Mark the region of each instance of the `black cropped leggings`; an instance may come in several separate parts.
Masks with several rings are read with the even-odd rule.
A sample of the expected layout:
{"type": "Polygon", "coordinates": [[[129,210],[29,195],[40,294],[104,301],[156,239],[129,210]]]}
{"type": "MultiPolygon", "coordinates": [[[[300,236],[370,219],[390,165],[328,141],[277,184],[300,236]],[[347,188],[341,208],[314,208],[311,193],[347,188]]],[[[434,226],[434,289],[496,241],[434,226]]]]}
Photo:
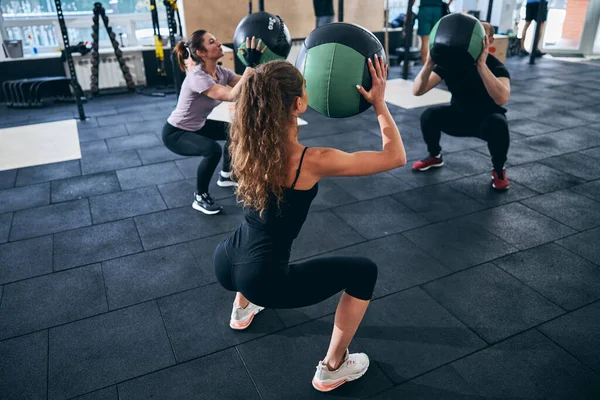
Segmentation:
{"type": "Polygon", "coordinates": [[[452,136],[465,137],[476,137],[486,141],[492,158],[492,163],[496,171],[500,172],[506,161],[510,141],[508,124],[505,114],[496,113],[481,117],[460,112],[451,105],[429,107],[421,114],[421,127],[424,140],[428,147],[429,154],[434,157],[441,152],[440,140],[442,131],[452,136]]]}
{"type": "Polygon", "coordinates": [[[224,241],[216,249],[214,253],[214,267],[217,279],[222,286],[228,290],[242,293],[248,300],[257,305],[269,308],[283,309],[304,307],[319,303],[338,293],[343,290],[349,295],[362,300],[371,300],[378,273],[376,264],[369,259],[360,257],[325,257],[294,264],[253,262],[249,263],[231,263],[224,241]]]}
{"type": "Polygon", "coordinates": [[[230,172],[229,137],[229,124],[225,122],[211,120],[207,120],[205,124],[200,130],[194,131],[188,131],[182,130],[171,125],[167,122],[163,127],[162,138],[165,145],[169,150],[179,155],[186,156],[204,156],[198,167],[197,174],[197,190],[198,194],[207,193],[210,181],[222,154],[223,158],[223,171],[230,172]],[[221,145],[216,141],[225,140],[224,150],[221,149],[221,145]]]}

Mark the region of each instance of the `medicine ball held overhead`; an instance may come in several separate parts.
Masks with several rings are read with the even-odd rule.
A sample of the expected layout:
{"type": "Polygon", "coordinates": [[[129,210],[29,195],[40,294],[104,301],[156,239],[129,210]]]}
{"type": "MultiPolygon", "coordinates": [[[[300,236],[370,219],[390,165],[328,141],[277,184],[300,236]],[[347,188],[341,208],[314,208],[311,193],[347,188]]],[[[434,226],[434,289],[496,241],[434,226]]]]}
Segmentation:
{"type": "Polygon", "coordinates": [[[453,71],[459,71],[467,69],[475,63],[481,54],[483,47],[483,40],[486,35],[485,30],[481,23],[474,17],[467,14],[456,13],[447,15],[439,20],[430,33],[429,44],[430,55],[433,61],[442,68],[453,71]]]}
{"type": "Polygon", "coordinates": [[[246,48],[246,37],[252,38],[261,39],[267,48],[260,60],[260,64],[279,59],[286,59],[290,52],[292,45],[291,35],[287,27],[280,17],[266,12],[256,12],[248,15],[239,22],[234,34],[234,49],[239,59],[246,65],[246,61],[239,50],[246,48]]]}
{"type": "Polygon", "coordinates": [[[385,61],[385,52],[382,45],[375,35],[359,25],[344,23],[332,23],[320,27],[311,32],[304,42],[296,61],[296,66],[304,76],[306,83],[306,88],[309,98],[309,107],[321,114],[328,117],[337,118],[349,117],[360,113],[368,109],[371,105],[364,98],[356,88],[357,84],[362,85],[367,92],[371,89],[372,83],[367,61],[377,55],[385,61]]]}

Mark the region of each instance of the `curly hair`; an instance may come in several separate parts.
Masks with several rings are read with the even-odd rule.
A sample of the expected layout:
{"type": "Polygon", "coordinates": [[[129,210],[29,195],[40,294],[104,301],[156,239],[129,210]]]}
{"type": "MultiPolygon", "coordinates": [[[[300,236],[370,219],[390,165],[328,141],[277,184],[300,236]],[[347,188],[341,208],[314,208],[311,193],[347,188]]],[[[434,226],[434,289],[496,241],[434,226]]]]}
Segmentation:
{"type": "Polygon", "coordinates": [[[231,166],[239,185],[236,191],[238,201],[245,207],[252,207],[262,215],[268,204],[271,195],[276,196],[278,206],[283,198],[283,187],[286,176],[287,155],[285,147],[287,138],[286,133],[290,123],[290,112],[295,99],[302,96],[304,79],[299,70],[292,64],[284,60],[277,60],[260,65],[247,79],[241,89],[230,131],[230,142],[231,166]]]}

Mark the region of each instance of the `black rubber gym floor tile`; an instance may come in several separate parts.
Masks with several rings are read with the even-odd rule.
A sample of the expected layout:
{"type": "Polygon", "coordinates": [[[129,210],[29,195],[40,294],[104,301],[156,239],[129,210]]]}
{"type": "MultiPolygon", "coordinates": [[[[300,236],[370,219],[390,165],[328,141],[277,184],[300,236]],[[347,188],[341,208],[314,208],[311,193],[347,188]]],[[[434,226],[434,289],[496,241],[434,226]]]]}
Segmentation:
{"type": "Polygon", "coordinates": [[[510,181],[511,176],[507,173],[510,183],[510,189],[506,191],[498,191],[492,188],[491,183],[491,172],[478,175],[455,180],[447,183],[451,187],[462,192],[486,206],[496,206],[516,201],[533,196],[537,195],[538,193],[524,186],[519,184],[514,181],[510,181]]]}
{"type": "Polygon", "coordinates": [[[492,264],[488,263],[426,284],[423,288],[426,292],[461,321],[489,343],[493,343],[540,324],[564,313],[562,309],[502,270],[492,264]]]}
{"type": "Polygon", "coordinates": [[[0,190],[5,189],[12,188],[15,186],[17,171],[17,169],[14,169],[10,170],[0,171],[0,190]]]}
{"type": "MultiPolygon", "coordinates": [[[[319,303],[310,306],[292,309],[276,309],[275,312],[279,318],[287,328],[314,320],[335,312],[342,293],[339,293],[319,303]]],[[[328,256],[332,254],[327,254],[328,256]]]]}
{"type": "Polygon", "coordinates": [[[540,161],[540,163],[551,167],[557,170],[568,173],[579,178],[586,180],[594,180],[600,178],[600,164],[597,159],[585,155],[580,153],[572,153],[550,158],[540,161]]]}
{"type": "Polygon", "coordinates": [[[30,117],[28,113],[27,115],[14,115],[2,116],[2,120],[0,122],[0,128],[9,127],[13,127],[25,125],[28,125],[30,117]]]}
{"type": "Polygon", "coordinates": [[[319,212],[309,213],[305,223],[297,238],[294,242],[292,249],[291,258],[296,259],[309,257],[359,243],[366,240],[350,226],[339,217],[329,210],[319,212]]]}
{"type": "Polygon", "coordinates": [[[536,330],[531,330],[451,364],[464,379],[479,393],[486,398],[505,399],[552,399],[581,398],[591,399],[600,397],[600,381],[598,375],[548,339],[536,330]]]}
{"type": "Polygon", "coordinates": [[[218,202],[223,208],[219,214],[215,216],[215,218],[221,230],[219,233],[226,232],[230,232],[236,230],[244,220],[244,211],[241,205],[237,203],[236,198],[232,196],[223,199],[218,202]]]}
{"type": "MultiPolygon", "coordinates": [[[[191,178],[197,178],[197,173],[198,167],[203,158],[200,157],[188,157],[190,158],[180,159],[176,160],[175,163],[180,171],[186,179],[191,178]]],[[[219,164],[215,171],[215,177],[217,172],[220,172],[222,163],[222,158],[219,164]]]]}
{"type": "Polygon", "coordinates": [[[79,159],[70,161],[48,164],[38,166],[23,168],[19,169],[17,175],[16,186],[22,186],[35,184],[55,180],[67,178],[81,175],[81,169],[79,159]]]}
{"type": "MultiPolygon", "coordinates": [[[[413,188],[417,188],[429,186],[461,178],[464,176],[447,167],[435,168],[425,171],[416,171],[412,170],[412,162],[408,162],[404,167],[393,170],[388,173],[397,178],[401,181],[401,186],[402,190],[409,190],[413,188]]],[[[422,153],[424,159],[427,156],[426,152],[422,153]]],[[[396,192],[400,192],[400,190],[396,190],[396,192]]]]}
{"type": "Polygon", "coordinates": [[[528,111],[522,108],[524,103],[519,104],[514,106],[514,108],[510,108],[506,114],[506,117],[509,122],[517,120],[520,120],[528,118],[532,118],[532,112],[535,114],[543,112],[547,110],[547,108],[542,108],[538,110],[537,107],[533,111],[528,111]]]}
{"type": "Polygon", "coordinates": [[[419,215],[432,222],[438,222],[481,210],[484,206],[461,192],[454,189],[447,184],[440,184],[412,190],[396,194],[391,197],[413,210],[419,215]]]}
{"type": "MultiPolygon", "coordinates": [[[[402,198],[401,195],[395,195],[378,198],[335,208],[331,210],[363,236],[368,239],[372,239],[401,232],[428,224],[427,215],[419,212],[422,210],[413,211],[392,197],[398,197],[401,202],[402,198]]],[[[405,193],[411,193],[411,191],[405,193]]]]}
{"type": "Polygon", "coordinates": [[[88,266],[42,276],[5,285],[0,314],[0,340],[47,328],[102,313],[107,311],[107,305],[100,263],[88,266]]]}
{"type": "MultiPolygon", "coordinates": [[[[141,124],[144,119],[143,112],[129,112],[130,111],[134,111],[138,108],[144,109],[145,106],[135,106],[129,107],[117,107],[117,112],[127,112],[126,114],[118,114],[107,116],[101,116],[97,117],[98,123],[99,126],[108,129],[116,125],[137,122],[141,124]],[[129,110],[130,107],[133,110],[129,110]]],[[[124,127],[126,125],[119,125],[124,127]]]]}
{"type": "MultiPolygon", "coordinates": [[[[272,335],[238,346],[239,352],[248,371],[260,394],[262,399],[322,399],[334,397],[341,399],[360,399],[367,398],[378,392],[392,387],[392,382],[385,376],[372,353],[366,352],[370,359],[370,364],[366,373],[360,379],[346,383],[331,393],[323,393],[314,389],[311,383],[317,365],[326,355],[333,325],[333,317],[329,316],[305,324],[288,329],[280,333],[272,335]]],[[[364,352],[364,348],[355,339],[349,346],[350,353],[364,352]]]]}
{"type": "Polygon", "coordinates": [[[194,209],[190,206],[171,210],[163,211],[147,215],[135,217],[135,222],[145,250],[148,250],[180,243],[215,235],[225,231],[218,224],[218,215],[206,215],[194,209]]]}
{"type": "Polygon", "coordinates": [[[97,224],[155,212],[163,210],[167,208],[158,190],[155,186],[143,188],[90,197],[90,207],[93,223],[97,224]]]}
{"type": "Polygon", "coordinates": [[[560,171],[551,167],[538,163],[532,163],[507,168],[507,175],[511,181],[515,181],[531,189],[541,193],[545,193],[563,189],[578,185],[584,183],[585,181],[572,175],[560,171]]]}
{"type": "MultiPolygon", "coordinates": [[[[575,116],[584,120],[592,122],[596,122],[600,120],[600,111],[592,107],[587,107],[583,108],[574,110],[570,110],[569,113],[575,116]]],[[[596,99],[597,104],[600,101],[596,99]]]]}
{"type": "Polygon", "coordinates": [[[54,235],[54,257],[53,262],[55,271],[107,260],[143,251],[133,219],[120,221],[88,227],[54,235]]]}
{"type": "MultiPolygon", "coordinates": [[[[87,119],[82,121],[83,120],[76,120],[78,131],[87,130],[85,129],[95,128],[99,126],[98,123],[97,118],[94,118],[98,115],[91,116],[88,112],[88,110],[85,110],[87,119]]],[[[115,111],[113,107],[111,115],[112,114],[116,113],[116,109],[115,111]]],[[[111,109],[110,108],[105,111],[110,113],[111,109]]]]}
{"type": "Polygon", "coordinates": [[[350,152],[366,150],[381,150],[382,144],[381,138],[367,131],[353,129],[352,131],[345,132],[303,140],[302,144],[309,147],[330,147],[341,150],[341,151],[350,152]]]}
{"type": "Polygon", "coordinates": [[[45,236],[36,238],[4,244],[0,246],[0,285],[19,280],[41,275],[52,272],[52,242],[53,244],[52,236],[45,236]]]}
{"type": "Polygon", "coordinates": [[[230,236],[230,233],[225,233],[189,242],[186,244],[188,248],[194,256],[197,264],[202,272],[205,283],[212,283],[217,282],[214,270],[213,255],[216,248],[223,240],[230,236]]]}
{"type": "Polygon", "coordinates": [[[156,164],[120,170],[116,171],[118,179],[122,189],[125,190],[160,184],[185,179],[177,167],[174,162],[168,162],[166,163],[156,164]]]}
{"type": "Polygon", "coordinates": [[[118,388],[119,398],[123,400],[148,399],[152,398],[161,399],[191,399],[196,398],[221,400],[226,399],[261,399],[251,380],[239,355],[235,349],[230,349],[203,358],[168,368],[164,370],[119,384],[118,388]],[[231,384],[234,377],[235,384],[231,384]]]}
{"type": "Polygon", "coordinates": [[[595,371],[600,374],[600,324],[597,323],[600,319],[600,302],[596,302],[567,314],[545,324],[538,328],[543,333],[563,348],[595,371]]]}
{"type": "Polygon", "coordinates": [[[370,305],[358,330],[356,338],[359,344],[364,347],[365,351],[385,372],[396,384],[400,383],[485,347],[486,343],[419,288],[415,288],[374,301],[370,305]]]}
{"type": "Polygon", "coordinates": [[[470,176],[485,172],[490,172],[491,175],[492,165],[491,158],[487,149],[487,146],[482,146],[480,152],[473,150],[466,150],[453,153],[444,154],[444,166],[463,176],[470,176]]]}
{"type": "Polygon", "coordinates": [[[46,399],[47,393],[48,331],[41,331],[32,334],[4,341],[0,341],[0,376],[0,392],[3,398],[10,399],[46,399]]]}
{"type": "Polygon", "coordinates": [[[4,214],[0,214],[0,244],[5,243],[8,241],[9,233],[10,231],[13,214],[11,213],[6,213],[4,214]]]}
{"type": "Polygon", "coordinates": [[[600,180],[595,180],[597,181],[590,182],[577,186],[571,188],[571,190],[575,192],[586,196],[590,198],[600,202],[600,180]]]}
{"type": "Polygon", "coordinates": [[[567,129],[543,135],[536,136],[521,140],[520,143],[524,144],[536,150],[551,156],[583,150],[592,147],[600,145],[600,134],[596,130],[583,126],[578,128],[567,129]]]}
{"type": "Polygon", "coordinates": [[[600,147],[596,147],[594,148],[582,151],[581,150],[581,154],[591,157],[595,158],[596,159],[600,159],[600,147]]]}
{"type": "Polygon", "coordinates": [[[46,114],[45,113],[39,114],[32,114],[28,122],[30,124],[38,124],[57,121],[70,120],[74,119],[74,115],[73,111],[56,111],[46,114]]]}
{"type": "Polygon", "coordinates": [[[186,244],[174,246],[115,259],[102,263],[109,309],[119,308],[168,295],[196,287],[206,283],[203,274],[186,244]]]}
{"type": "Polygon", "coordinates": [[[184,159],[185,157],[176,154],[172,152],[163,145],[159,145],[159,146],[144,148],[138,150],[139,157],[144,165],[176,160],[184,159]]]}
{"type": "Polygon", "coordinates": [[[596,91],[600,90],[600,82],[597,80],[590,80],[592,79],[588,80],[578,81],[575,85],[583,88],[596,91]]]}
{"type": "Polygon", "coordinates": [[[550,300],[567,310],[571,310],[582,306],[600,298],[600,268],[584,259],[556,244],[552,243],[502,258],[493,262],[497,266],[503,269],[550,300]]]}
{"type": "Polygon", "coordinates": [[[480,226],[492,234],[509,243],[521,250],[523,250],[556,240],[576,233],[576,231],[549,218],[519,203],[515,203],[501,206],[467,216],[465,219],[472,223],[480,226]]]}
{"type": "Polygon", "coordinates": [[[54,203],[89,197],[99,195],[121,191],[118,181],[114,172],[107,172],[98,174],[90,175],[59,180],[51,182],[51,202],[54,203]]]}
{"type": "Polygon", "coordinates": [[[81,160],[82,174],[91,174],[139,166],[142,164],[136,151],[125,151],[127,152],[111,153],[104,154],[102,153],[86,156],[81,160]]]}
{"type": "Polygon", "coordinates": [[[334,183],[331,179],[326,179],[319,180],[318,187],[318,193],[311,205],[310,211],[315,212],[357,202],[358,200],[353,196],[334,183]]]}
{"type": "Polygon", "coordinates": [[[85,142],[124,136],[128,135],[127,129],[122,124],[108,127],[104,126],[96,128],[92,128],[79,131],[79,139],[81,143],[85,142]]]}
{"type": "Polygon", "coordinates": [[[106,388],[89,393],[85,395],[79,396],[72,399],[74,400],[119,400],[119,396],[117,390],[117,386],[113,385],[106,388]]]}
{"type": "Polygon", "coordinates": [[[570,190],[559,191],[535,197],[523,200],[522,203],[531,208],[564,224],[576,230],[586,230],[600,225],[600,203],[585,196],[576,193],[570,190]]]}
{"type": "MultiPolygon", "coordinates": [[[[511,142],[508,153],[507,158],[507,162],[510,166],[528,163],[544,159],[551,156],[551,155],[527,145],[520,141],[516,142],[511,142]]],[[[487,152],[484,154],[489,154],[488,148],[481,148],[481,152],[487,152]]],[[[491,173],[491,167],[490,170],[490,175],[491,173]]]]}
{"type": "Polygon", "coordinates": [[[476,224],[469,222],[463,217],[455,220],[438,223],[403,233],[405,237],[418,246],[428,254],[453,270],[457,271],[513,253],[517,251],[515,247],[505,242],[476,224]]]}
{"type": "Polygon", "coordinates": [[[452,273],[451,269],[442,264],[401,235],[393,235],[387,237],[356,245],[327,254],[334,256],[345,256],[366,257],[374,261],[378,267],[378,277],[374,293],[374,297],[379,297],[397,292],[452,273]]]}
{"type": "Polygon", "coordinates": [[[41,184],[0,190],[0,213],[4,213],[37,207],[49,204],[50,198],[50,183],[43,183],[41,184]]]}
{"type": "Polygon", "coordinates": [[[156,302],[149,302],[53,328],[49,332],[49,366],[48,371],[49,399],[62,399],[82,394],[176,364],[168,337],[156,302]]]}
{"type": "Polygon", "coordinates": [[[15,212],[13,219],[10,237],[11,241],[17,240],[70,230],[91,225],[91,219],[88,199],[82,199],[24,210],[15,212]]]}
{"type": "Polygon", "coordinates": [[[591,261],[600,267],[600,243],[597,238],[600,237],[600,228],[597,228],[557,241],[557,243],[571,251],[591,261]]]}
{"type": "MultiPolygon", "coordinates": [[[[440,141],[440,145],[442,148],[442,153],[444,154],[452,152],[456,152],[460,151],[474,148],[483,146],[487,143],[480,139],[472,137],[456,137],[445,134],[443,134],[440,141]]],[[[427,145],[423,144],[423,150],[425,154],[427,153],[426,146],[427,145]]]]}
{"type": "Polygon", "coordinates": [[[108,154],[108,148],[104,139],[100,139],[98,140],[94,140],[80,143],[80,148],[82,156],[84,159],[92,155],[99,154],[108,154]]]}
{"type": "Polygon", "coordinates": [[[545,113],[529,118],[538,122],[548,124],[554,126],[565,128],[572,128],[588,124],[589,122],[563,111],[559,113],[545,113]]]}
{"type": "Polygon", "coordinates": [[[359,200],[365,200],[388,195],[412,188],[414,186],[396,179],[391,172],[381,173],[366,177],[340,177],[330,178],[336,185],[359,200]]]}
{"type": "Polygon", "coordinates": [[[171,343],[178,362],[182,362],[219,351],[272,333],[282,329],[283,325],[273,310],[266,309],[255,316],[251,325],[245,331],[235,331],[229,327],[229,323],[235,294],[224,289],[219,284],[213,284],[159,299],[158,302],[171,343]]]}
{"type": "Polygon", "coordinates": [[[147,134],[160,135],[164,126],[166,122],[166,118],[156,118],[158,119],[147,120],[149,121],[126,123],[125,125],[127,130],[130,135],[147,134]]]}
{"type": "Polygon", "coordinates": [[[107,139],[106,141],[110,152],[115,152],[131,150],[136,150],[140,149],[153,147],[162,144],[156,135],[152,133],[145,133],[143,134],[138,134],[107,139]]]}
{"type": "Polygon", "coordinates": [[[420,399],[423,400],[471,400],[482,399],[472,387],[450,366],[444,366],[392,389],[372,398],[374,400],[420,399]]]}

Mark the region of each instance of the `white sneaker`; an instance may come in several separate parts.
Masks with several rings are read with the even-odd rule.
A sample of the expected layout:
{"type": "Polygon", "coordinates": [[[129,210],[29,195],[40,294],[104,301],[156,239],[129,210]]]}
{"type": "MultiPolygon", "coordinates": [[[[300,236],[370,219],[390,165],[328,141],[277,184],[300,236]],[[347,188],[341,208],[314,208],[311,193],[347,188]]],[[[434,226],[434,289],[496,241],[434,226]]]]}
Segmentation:
{"type": "Polygon", "coordinates": [[[327,392],[335,389],[345,383],[349,381],[355,380],[363,376],[366,372],[369,366],[369,359],[367,355],[363,353],[359,353],[349,354],[348,350],[346,350],[345,360],[337,370],[331,372],[321,360],[316,368],[317,369],[312,382],[314,388],[322,392],[327,392]]]}
{"type": "Polygon", "coordinates": [[[255,315],[265,309],[250,302],[246,308],[242,308],[234,304],[233,307],[230,322],[230,327],[235,330],[243,330],[247,328],[251,323],[255,315]]]}

